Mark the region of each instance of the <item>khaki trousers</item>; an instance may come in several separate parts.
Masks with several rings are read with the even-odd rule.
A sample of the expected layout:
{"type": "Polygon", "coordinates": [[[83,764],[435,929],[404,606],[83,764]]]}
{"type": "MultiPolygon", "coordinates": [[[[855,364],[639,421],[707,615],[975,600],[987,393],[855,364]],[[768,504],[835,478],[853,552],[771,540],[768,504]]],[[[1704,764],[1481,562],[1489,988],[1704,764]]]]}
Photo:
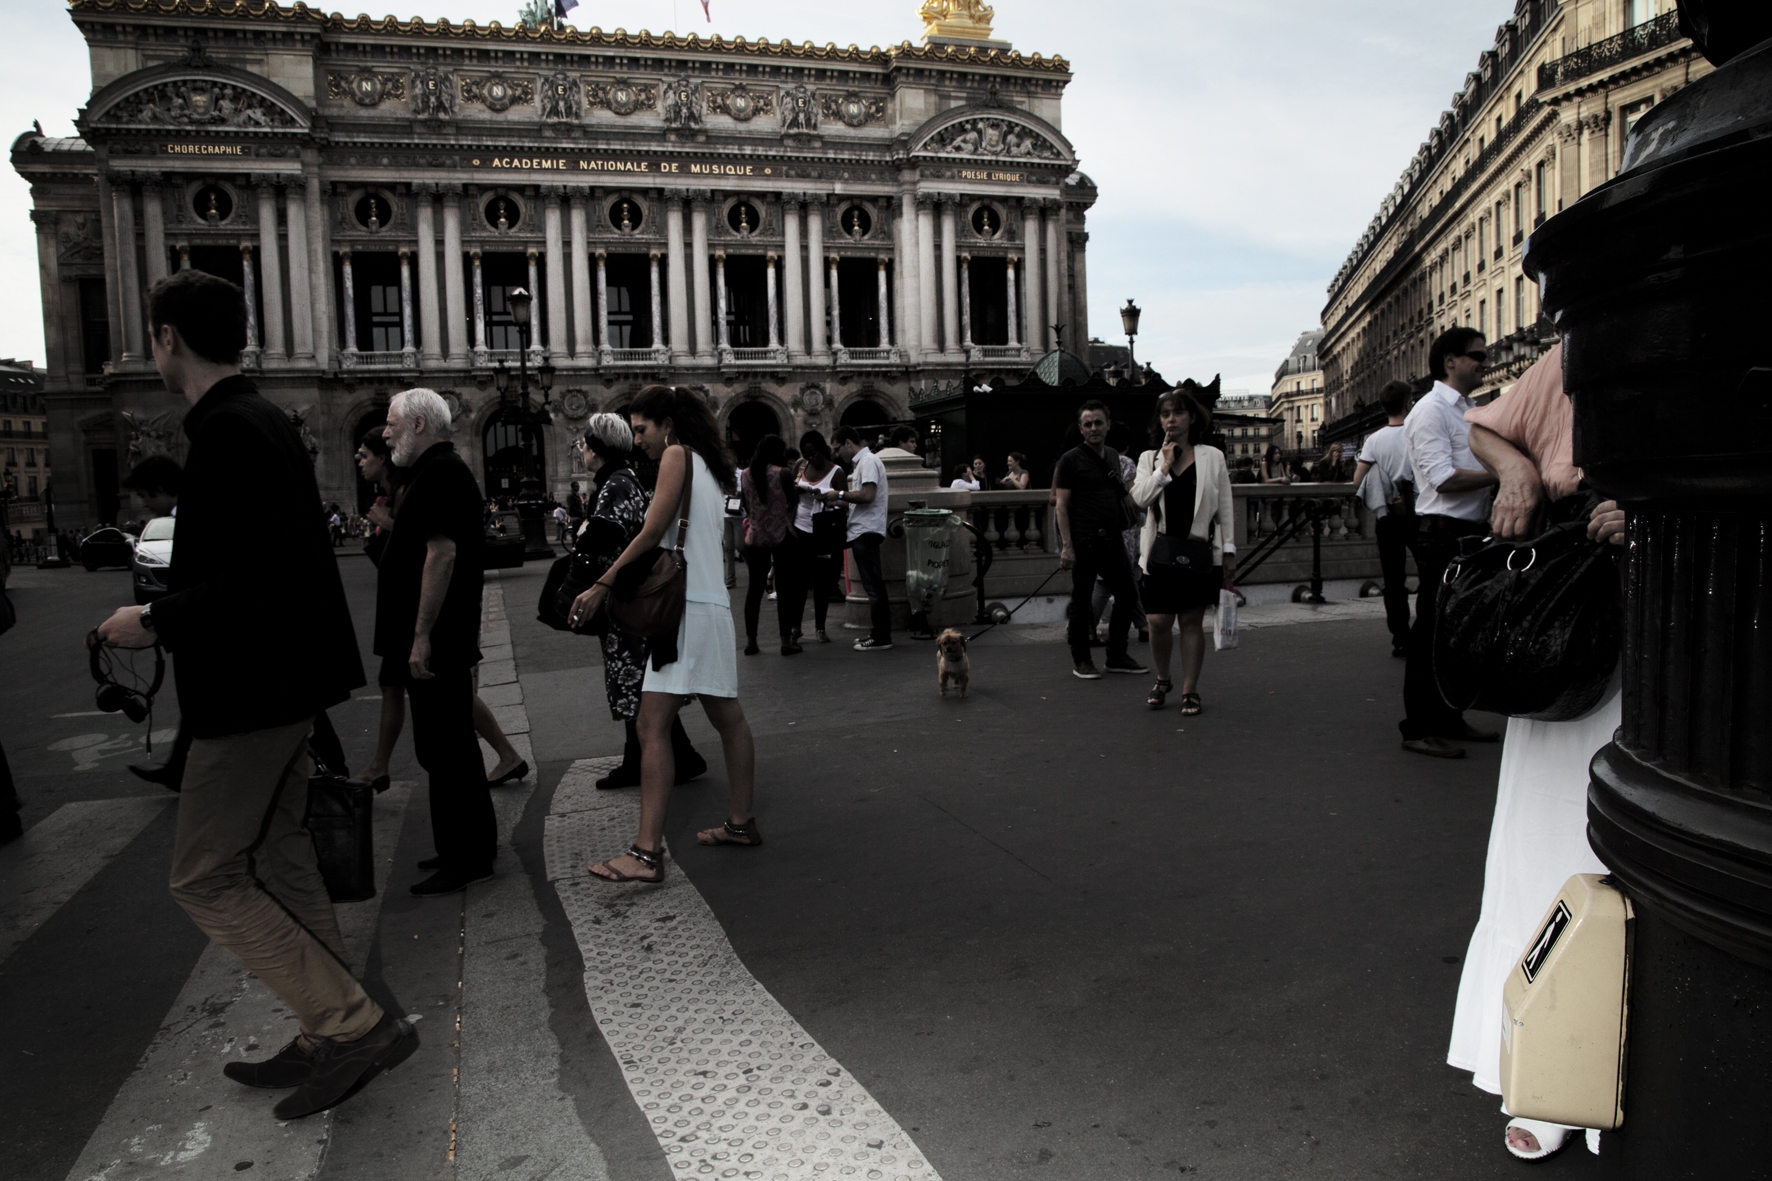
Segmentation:
{"type": "Polygon", "coordinates": [[[170,883],[172,895],[201,930],[258,976],[299,1017],[301,1032],[309,1039],[354,1040],[370,1032],[383,1013],[351,974],[335,916],[305,824],[307,797],[305,746],[312,722],[302,722],[223,738],[193,740],[184,773],[170,883]]]}

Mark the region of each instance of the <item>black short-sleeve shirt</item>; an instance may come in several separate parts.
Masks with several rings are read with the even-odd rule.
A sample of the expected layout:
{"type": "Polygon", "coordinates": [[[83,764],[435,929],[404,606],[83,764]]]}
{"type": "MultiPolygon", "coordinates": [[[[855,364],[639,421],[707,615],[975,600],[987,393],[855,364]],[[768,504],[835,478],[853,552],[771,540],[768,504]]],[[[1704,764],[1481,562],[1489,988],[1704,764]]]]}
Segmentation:
{"type": "Polygon", "coordinates": [[[449,537],[456,545],[456,559],[449,587],[431,633],[433,669],[461,669],[478,663],[483,561],[483,500],[477,481],[450,443],[438,443],[425,450],[412,465],[393,528],[379,568],[374,652],[402,664],[409,658],[417,617],[428,542],[435,536],[449,537]]]}
{"type": "Polygon", "coordinates": [[[1118,453],[1109,447],[1101,457],[1087,446],[1077,446],[1060,457],[1054,476],[1054,487],[1070,490],[1069,517],[1073,536],[1092,535],[1104,531],[1118,535],[1125,527],[1125,515],[1121,503],[1122,485],[1118,471],[1118,453]]]}

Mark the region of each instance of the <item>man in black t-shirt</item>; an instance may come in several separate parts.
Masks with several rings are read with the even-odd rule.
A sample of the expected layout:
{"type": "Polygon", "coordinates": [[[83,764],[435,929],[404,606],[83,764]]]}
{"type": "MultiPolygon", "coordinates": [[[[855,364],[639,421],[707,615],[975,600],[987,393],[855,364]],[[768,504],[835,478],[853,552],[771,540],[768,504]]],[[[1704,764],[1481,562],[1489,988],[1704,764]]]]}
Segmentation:
{"type": "Polygon", "coordinates": [[[450,415],[447,404],[434,390],[404,390],[390,401],[386,431],[395,465],[409,470],[400,509],[379,567],[374,651],[383,659],[382,684],[403,684],[410,700],[416,758],[428,773],[431,817],[436,856],[419,864],[437,872],[411,888],[416,897],[442,896],[491,877],[497,842],[496,820],[472,718],[472,669],[479,661],[483,529],[481,489],[449,441],[450,415]]]}
{"type": "Polygon", "coordinates": [[[1089,636],[1094,615],[1090,604],[1096,577],[1100,577],[1114,598],[1105,669],[1113,672],[1142,673],[1148,670],[1128,654],[1128,635],[1136,610],[1137,594],[1121,535],[1126,526],[1125,499],[1126,489],[1119,472],[1119,455],[1104,444],[1111,420],[1106,405],[1093,399],[1079,407],[1078,427],[1083,443],[1062,455],[1054,474],[1056,515],[1061,541],[1061,567],[1072,571],[1073,589],[1068,632],[1075,677],[1098,680],[1101,674],[1090,657],[1089,636]]]}

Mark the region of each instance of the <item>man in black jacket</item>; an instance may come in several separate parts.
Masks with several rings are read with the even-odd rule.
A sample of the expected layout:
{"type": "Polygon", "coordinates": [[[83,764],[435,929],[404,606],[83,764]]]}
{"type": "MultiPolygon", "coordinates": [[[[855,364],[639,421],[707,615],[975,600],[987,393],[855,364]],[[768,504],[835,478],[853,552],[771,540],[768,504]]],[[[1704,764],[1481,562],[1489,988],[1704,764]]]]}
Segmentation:
{"type": "Polygon", "coordinates": [[[238,372],[239,353],[246,343],[244,299],[238,286],[189,269],[157,283],[148,293],[153,355],[168,389],[192,403],[183,423],[189,442],[168,594],[147,607],[123,607],[97,629],[103,643],[138,649],[161,643],[173,653],[181,722],[193,735],[180,800],[171,878],[172,894],[204,932],[239,958],[297,1015],[301,1032],[280,1053],[262,1062],[228,1062],[223,1073],[249,1086],[295,1090],[273,1108],[280,1121],[330,1108],[417,1048],[416,1031],[379,1007],[354,979],[305,823],[307,795],[306,746],[317,713],[345,699],[365,681],[310,459],[288,418],[238,372]]]}

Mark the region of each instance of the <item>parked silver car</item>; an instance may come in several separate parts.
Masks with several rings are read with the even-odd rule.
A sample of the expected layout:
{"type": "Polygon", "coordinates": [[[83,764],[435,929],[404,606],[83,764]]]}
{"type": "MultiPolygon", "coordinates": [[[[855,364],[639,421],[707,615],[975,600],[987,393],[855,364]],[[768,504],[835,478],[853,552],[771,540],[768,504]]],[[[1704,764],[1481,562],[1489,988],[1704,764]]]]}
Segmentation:
{"type": "Polygon", "coordinates": [[[166,516],[152,519],[145,525],[135,546],[132,567],[134,595],[137,605],[145,605],[168,591],[164,579],[171,560],[176,517],[166,516]]]}

